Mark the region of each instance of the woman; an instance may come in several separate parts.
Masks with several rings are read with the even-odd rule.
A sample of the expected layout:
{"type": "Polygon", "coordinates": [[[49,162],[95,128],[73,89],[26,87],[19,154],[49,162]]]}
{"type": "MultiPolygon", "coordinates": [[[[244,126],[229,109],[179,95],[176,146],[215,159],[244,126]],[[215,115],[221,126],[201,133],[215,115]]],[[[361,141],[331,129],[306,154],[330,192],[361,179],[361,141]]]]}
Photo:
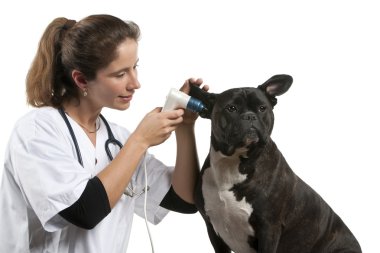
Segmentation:
{"type": "MultiPolygon", "coordinates": [[[[137,25],[109,15],[92,15],[78,22],[64,18],[57,18],[50,23],[42,36],[36,56],[27,75],[27,100],[30,105],[37,107],[18,121],[11,136],[6,154],[5,165],[1,187],[0,214],[1,219],[0,234],[0,252],[126,252],[134,212],[143,217],[146,210],[148,221],[156,224],[164,217],[168,209],[185,213],[197,212],[193,204],[193,188],[199,169],[194,136],[194,126],[196,115],[181,109],[165,112],[157,108],[146,114],[133,133],[124,128],[106,121],[100,113],[104,107],[120,110],[128,109],[136,89],[141,88],[137,75],[139,29],[137,25]],[[149,147],[163,143],[170,135],[175,130],[177,145],[177,156],[174,170],[146,152],[149,147]],[[106,140],[114,138],[124,146],[115,145],[115,141],[105,147],[106,140]],[[144,205],[144,191],[149,193],[148,204],[144,205]],[[145,190],[145,168],[147,173],[148,186],[145,190]]],[[[202,85],[202,79],[188,79],[180,90],[189,93],[189,84],[202,85]]]]}

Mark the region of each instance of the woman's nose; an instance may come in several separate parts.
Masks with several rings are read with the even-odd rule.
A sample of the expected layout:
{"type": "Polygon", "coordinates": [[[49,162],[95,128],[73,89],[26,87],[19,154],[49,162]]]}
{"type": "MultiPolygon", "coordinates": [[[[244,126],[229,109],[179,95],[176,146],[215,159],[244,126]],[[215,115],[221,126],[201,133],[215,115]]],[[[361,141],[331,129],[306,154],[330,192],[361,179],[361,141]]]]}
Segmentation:
{"type": "Polygon", "coordinates": [[[130,76],[129,81],[128,79],[127,89],[137,89],[141,87],[140,83],[138,79],[138,76],[136,71],[133,71],[130,76]]]}

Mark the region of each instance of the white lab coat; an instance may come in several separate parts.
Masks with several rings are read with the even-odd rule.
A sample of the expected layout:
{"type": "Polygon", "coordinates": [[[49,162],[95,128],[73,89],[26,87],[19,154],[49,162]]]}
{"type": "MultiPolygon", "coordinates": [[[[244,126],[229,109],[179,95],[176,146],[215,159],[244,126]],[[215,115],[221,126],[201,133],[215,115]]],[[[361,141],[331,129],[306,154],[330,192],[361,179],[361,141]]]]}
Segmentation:
{"type": "MultiPolygon", "coordinates": [[[[53,108],[47,107],[32,110],[17,122],[10,138],[8,149],[5,155],[5,160],[0,192],[0,252],[52,252],[67,253],[76,252],[83,253],[87,252],[122,253],[126,252],[134,213],[144,218],[144,194],[130,198],[124,194],[108,216],[103,219],[93,230],[84,230],[69,223],[57,213],[73,204],[81,195],[89,179],[93,177],[106,166],[109,161],[105,151],[104,144],[108,136],[106,128],[102,121],[96,137],[97,143],[95,148],[79,125],[69,118],[81,151],[84,167],[79,164],[73,142],[67,127],[58,111],[53,108]]],[[[168,167],[148,153],[145,160],[148,173],[148,183],[150,188],[148,192],[147,219],[156,225],[167,214],[167,210],[158,206],[169,189],[171,180],[172,167],[168,167]]],[[[145,186],[143,166],[142,162],[134,174],[131,183],[135,192],[140,193],[145,186]]],[[[109,123],[115,138],[124,144],[129,135],[127,130],[115,124],[109,123]]],[[[119,150],[115,147],[112,151],[114,158],[119,150]]]]}

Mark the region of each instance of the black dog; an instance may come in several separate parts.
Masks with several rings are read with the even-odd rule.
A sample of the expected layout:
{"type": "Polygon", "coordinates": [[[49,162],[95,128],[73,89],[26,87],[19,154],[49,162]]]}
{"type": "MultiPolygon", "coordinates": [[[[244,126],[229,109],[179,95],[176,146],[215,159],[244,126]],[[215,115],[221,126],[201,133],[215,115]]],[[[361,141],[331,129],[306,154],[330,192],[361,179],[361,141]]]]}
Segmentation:
{"type": "Polygon", "coordinates": [[[240,253],[258,252],[263,253],[300,253],[361,252],[359,244],[348,228],[340,218],[319,195],[293,172],[271,138],[274,121],[273,108],[277,102],[276,96],[284,94],[290,87],[293,81],[292,77],[287,75],[276,75],[256,88],[239,88],[231,89],[219,94],[207,93],[194,86],[191,89],[190,95],[201,100],[209,110],[201,113],[201,117],[211,119],[211,147],[202,169],[195,193],[196,205],[205,221],[212,245],[217,253],[231,252],[240,253]]]}

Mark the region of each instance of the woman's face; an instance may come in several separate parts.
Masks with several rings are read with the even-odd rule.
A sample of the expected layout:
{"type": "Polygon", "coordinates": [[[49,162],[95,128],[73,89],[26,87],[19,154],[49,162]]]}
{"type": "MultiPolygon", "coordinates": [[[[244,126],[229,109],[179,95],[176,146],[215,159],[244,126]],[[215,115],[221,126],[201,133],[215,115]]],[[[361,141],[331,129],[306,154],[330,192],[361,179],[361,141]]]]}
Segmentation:
{"type": "Polygon", "coordinates": [[[128,38],[118,46],[117,50],[118,56],[105,68],[98,70],[95,80],[88,81],[88,97],[95,106],[112,108],[113,109],[124,110],[128,108],[133,97],[135,89],[141,88],[138,79],[137,71],[138,55],[138,43],[134,40],[128,38]]]}

